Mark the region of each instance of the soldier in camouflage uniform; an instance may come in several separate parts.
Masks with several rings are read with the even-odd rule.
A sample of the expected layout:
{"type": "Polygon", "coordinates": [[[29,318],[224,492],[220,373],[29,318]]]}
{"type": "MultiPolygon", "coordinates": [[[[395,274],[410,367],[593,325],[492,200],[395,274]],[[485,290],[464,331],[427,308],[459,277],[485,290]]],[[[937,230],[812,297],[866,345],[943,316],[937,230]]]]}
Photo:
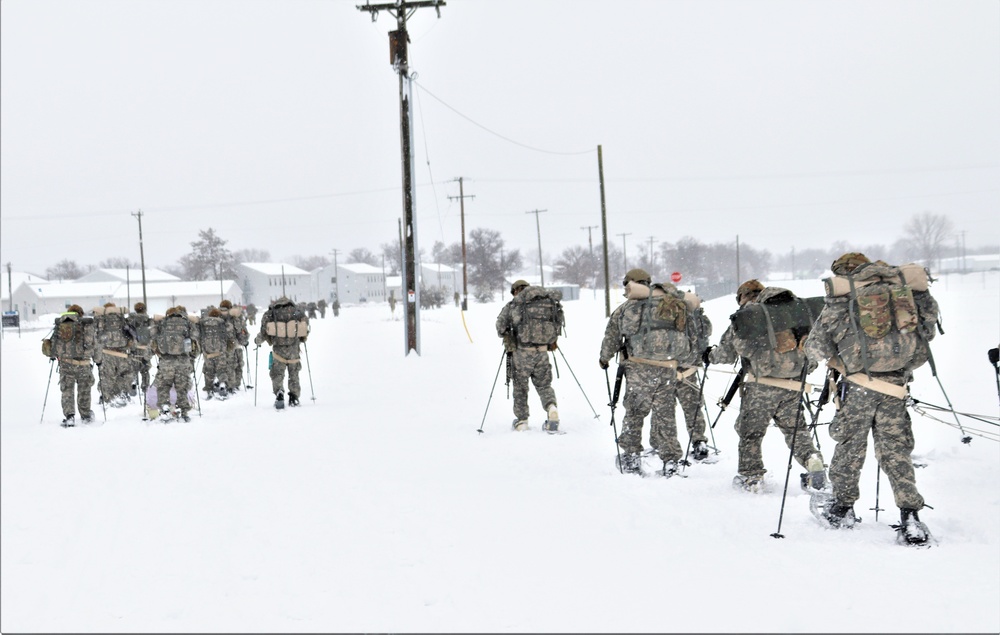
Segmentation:
{"type": "Polygon", "coordinates": [[[137,302],[134,306],[134,310],[126,320],[131,330],[135,335],[134,346],[131,356],[135,373],[139,374],[141,381],[141,389],[144,394],[150,383],[150,377],[149,372],[151,367],[152,351],[150,346],[149,335],[152,321],[143,302],[137,302]]]}
{"type": "Polygon", "coordinates": [[[99,366],[99,386],[102,402],[113,407],[122,407],[128,403],[130,394],[135,395],[134,381],[134,368],[130,353],[134,347],[134,334],[128,327],[123,311],[112,302],[108,302],[102,307],[95,309],[96,334],[98,345],[101,349],[103,361],[99,366]]]}
{"type": "MultiPolygon", "coordinates": [[[[850,295],[827,296],[825,305],[805,344],[806,354],[814,361],[826,360],[831,368],[845,374],[838,385],[839,407],[831,425],[830,434],[837,443],[830,469],[834,500],[824,515],[832,527],[850,528],[858,521],[852,505],[859,497],[860,473],[865,460],[869,432],[873,438],[876,459],[890,481],[896,505],[901,509],[901,537],[906,543],[923,544],[930,536],[917,514],[926,504],[917,489],[911,454],[914,447],[914,438],[906,401],[913,370],[926,362],[930,355],[928,342],[934,338],[939,306],[929,292],[912,288],[915,313],[909,348],[902,340],[881,342],[875,339],[866,339],[869,325],[857,317],[850,295]]],[[[836,276],[850,276],[862,283],[877,276],[881,281],[898,278],[898,269],[881,262],[872,263],[863,253],[846,253],[833,262],[831,269],[836,276]]],[[[893,299],[895,316],[903,312],[893,299]]]]}
{"type": "Polygon", "coordinates": [[[291,300],[283,296],[273,302],[269,308],[262,314],[260,331],[254,341],[258,348],[266,341],[272,348],[272,360],[269,373],[272,383],[272,390],[276,397],[275,408],[284,408],[285,398],[284,383],[286,370],[288,377],[288,406],[298,406],[301,393],[301,386],[299,376],[302,364],[300,356],[300,345],[306,341],[308,333],[308,324],[307,317],[291,300]],[[288,335],[289,327],[283,327],[283,331],[278,329],[279,325],[287,325],[293,322],[300,326],[290,327],[295,329],[292,335],[288,335]]]}
{"type": "Polygon", "coordinates": [[[243,383],[244,364],[242,347],[249,344],[249,336],[246,324],[246,320],[242,312],[238,307],[234,308],[230,300],[222,300],[219,307],[222,317],[232,326],[235,339],[233,345],[224,355],[226,362],[226,370],[225,374],[229,393],[234,394],[243,383]]]}
{"type": "Polygon", "coordinates": [[[706,433],[706,421],[704,413],[704,398],[702,386],[697,373],[697,362],[702,361],[701,352],[708,348],[708,342],[712,332],[712,325],[699,302],[688,324],[690,331],[689,336],[693,340],[692,357],[688,362],[678,367],[677,401],[680,403],[691,443],[691,458],[699,462],[707,458],[709,453],[706,433]]]}
{"type": "MultiPolygon", "coordinates": [[[[762,456],[763,439],[772,419],[782,433],[787,446],[794,449],[794,459],[808,471],[807,486],[817,490],[827,486],[823,458],[815,446],[807,425],[801,420],[800,407],[802,396],[801,380],[790,377],[801,377],[803,358],[801,343],[790,350],[777,355],[778,367],[761,370],[757,364],[763,364],[762,359],[746,357],[746,346],[736,335],[731,323],[716,346],[709,352],[709,359],[712,363],[731,364],[741,358],[745,371],[744,380],[740,390],[741,405],[735,428],[739,438],[739,452],[738,473],[732,482],[735,488],[751,492],[762,492],[765,469],[762,456]]],[[[779,294],[791,294],[787,290],[774,287],[764,287],[758,280],[749,280],[738,287],[736,298],[741,307],[756,302],[762,302],[779,294]]],[[[811,372],[818,364],[809,360],[807,371],[811,372]]]]}
{"type": "Polygon", "coordinates": [[[651,413],[649,441],[663,463],[662,475],[673,476],[683,452],[678,440],[676,424],[676,407],[679,361],[690,359],[692,344],[686,330],[689,309],[675,288],[656,285],[652,289],[650,275],[640,268],[627,272],[623,282],[627,301],[615,309],[608,321],[600,352],[599,365],[606,370],[612,358],[622,352],[619,362],[623,367],[627,381],[624,402],[626,413],[618,440],[621,452],[618,468],[625,472],[641,474],[642,430],[645,417],[651,413]]]}
{"type": "Polygon", "coordinates": [[[546,421],[542,426],[548,431],[558,430],[559,417],[555,392],[552,386],[553,373],[547,352],[556,350],[557,343],[522,342],[517,336],[512,311],[515,302],[513,298],[530,286],[525,280],[517,280],[512,285],[510,290],[513,297],[502,309],[497,318],[495,326],[498,336],[503,338],[504,346],[513,369],[513,410],[515,417],[511,426],[514,431],[528,430],[529,408],[528,403],[529,383],[533,383],[547,415],[546,421]]]}
{"type": "Polygon", "coordinates": [[[212,307],[198,325],[200,346],[204,360],[202,369],[206,399],[211,399],[215,394],[221,399],[227,398],[230,394],[229,387],[232,380],[230,374],[230,365],[227,355],[235,346],[236,339],[234,329],[231,323],[224,318],[220,309],[212,307]]]}
{"type": "Polygon", "coordinates": [[[326,300],[321,298],[317,303],[317,308],[320,314],[320,318],[325,318],[326,308],[327,308],[327,304],[326,300]]]}
{"type": "Polygon", "coordinates": [[[246,314],[249,325],[256,325],[256,320],[257,309],[256,304],[250,303],[246,305],[246,314]]]}
{"type": "Polygon", "coordinates": [[[95,328],[92,318],[83,318],[84,310],[78,305],[74,304],[57,319],[50,345],[50,359],[58,359],[59,385],[61,393],[61,405],[64,416],[62,423],[63,427],[71,427],[75,425],[75,413],[79,412],[82,422],[88,423],[93,421],[94,415],[91,409],[91,394],[94,383],[92,360],[98,364],[102,361],[101,352],[97,346],[95,328]]]}
{"type": "Polygon", "coordinates": [[[198,330],[188,317],[186,309],[180,305],[167,310],[165,317],[161,320],[154,321],[152,341],[153,352],[158,356],[157,372],[153,382],[157,392],[157,408],[166,421],[170,419],[170,388],[174,389],[177,397],[176,404],[179,416],[185,421],[191,420],[188,414],[192,406],[188,394],[192,387],[193,361],[200,352],[198,330]]]}

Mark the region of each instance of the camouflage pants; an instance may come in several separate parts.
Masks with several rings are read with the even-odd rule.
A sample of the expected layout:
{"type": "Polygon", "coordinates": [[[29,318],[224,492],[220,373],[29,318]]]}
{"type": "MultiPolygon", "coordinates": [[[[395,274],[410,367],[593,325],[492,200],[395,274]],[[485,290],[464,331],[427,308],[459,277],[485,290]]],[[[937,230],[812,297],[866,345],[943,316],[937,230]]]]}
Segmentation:
{"type": "Polygon", "coordinates": [[[740,413],[734,426],[739,438],[739,474],[749,477],[761,477],[766,471],[762,457],[762,441],[772,418],[784,437],[786,445],[791,449],[794,438],[794,459],[804,467],[810,455],[817,452],[812,440],[804,412],[799,420],[799,406],[801,402],[801,392],[750,382],[742,385],[740,413]]]}
{"type": "Polygon", "coordinates": [[[230,380],[229,386],[232,388],[238,388],[244,384],[244,365],[243,350],[238,343],[231,353],[230,380]]]}
{"type": "Polygon", "coordinates": [[[133,366],[133,374],[139,374],[141,378],[141,388],[144,393],[150,384],[150,377],[149,373],[151,366],[151,362],[152,354],[148,346],[144,347],[138,347],[131,359],[133,366]]]}
{"type": "Polygon", "coordinates": [[[642,451],[642,430],[645,417],[652,412],[649,436],[650,443],[663,461],[679,460],[683,454],[678,441],[676,424],[677,374],[674,369],[626,361],[626,390],[623,402],[626,410],[621,433],[618,438],[618,443],[624,453],[637,453],[642,451]]]}
{"type": "Polygon", "coordinates": [[[551,384],[553,379],[552,369],[548,356],[548,352],[528,349],[518,349],[513,352],[513,411],[517,420],[527,420],[529,416],[528,396],[529,390],[529,381],[533,383],[543,406],[546,411],[550,405],[556,404],[556,396],[551,384]]]}
{"type": "Polygon", "coordinates": [[[127,393],[133,383],[135,375],[135,370],[132,360],[128,357],[121,357],[107,353],[109,349],[105,349],[101,365],[99,367],[100,391],[106,403],[116,396],[127,393]]]}
{"type": "Polygon", "coordinates": [[[689,436],[690,442],[707,441],[705,434],[706,428],[706,421],[704,413],[704,399],[699,376],[696,372],[679,380],[676,391],[677,399],[681,406],[689,436]]]}
{"type": "Polygon", "coordinates": [[[217,379],[220,385],[228,382],[227,365],[224,353],[211,357],[205,355],[202,369],[202,373],[204,377],[204,390],[207,392],[213,392],[215,388],[215,382],[217,379]]]}
{"type": "Polygon", "coordinates": [[[159,357],[158,367],[154,382],[157,392],[157,407],[162,411],[167,410],[169,406],[171,386],[175,389],[177,397],[177,405],[183,414],[188,412],[191,407],[187,396],[192,384],[192,373],[193,369],[191,357],[184,355],[165,355],[159,357]]]}
{"type": "Polygon", "coordinates": [[[73,416],[78,411],[81,418],[91,416],[91,395],[94,379],[92,368],[89,362],[85,364],[75,364],[65,360],[60,360],[58,369],[60,377],[59,384],[61,395],[61,407],[65,417],[73,416]],[[74,397],[74,387],[77,391],[74,397]]]}
{"type": "Polygon", "coordinates": [[[299,380],[299,375],[302,365],[299,356],[299,344],[287,345],[277,345],[272,346],[272,361],[269,373],[272,383],[272,391],[276,395],[283,390],[284,378],[286,370],[288,375],[288,392],[301,397],[301,388],[299,380]],[[288,361],[283,363],[278,357],[288,361]]]}
{"type": "Polygon", "coordinates": [[[860,473],[865,461],[869,430],[872,434],[876,459],[888,478],[893,491],[896,505],[901,508],[922,509],[925,501],[917,490],[911,455],[914,445],[912,427],[905,401],[848,383],[846,393],[841,401],[840,408],[832,421],[830,434],[837,444],[829,470],[834,495],[840,504],[851,505],[860,497],[859,486],[860,473]]]}

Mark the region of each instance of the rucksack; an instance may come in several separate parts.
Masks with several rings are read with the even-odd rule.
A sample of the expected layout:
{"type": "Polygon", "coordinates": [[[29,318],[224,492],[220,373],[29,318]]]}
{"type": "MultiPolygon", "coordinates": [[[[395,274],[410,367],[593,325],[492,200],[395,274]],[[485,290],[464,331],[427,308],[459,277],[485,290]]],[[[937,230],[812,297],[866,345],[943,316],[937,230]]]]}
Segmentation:
{"type": "Polygon", "coordinates": [[[98,340],[101,347],[116,349],[123,349],[127,347],[131,338],[128,331],[123,307],[109,306],[111,307],[98,307],[94,309],[98,340]]]}
{"type": "Polygon", "coordinates": [[[200,345],[203,352],[209,355],[215,355],[224,352],[227,347],[227,324],[224,318],[216,316],[207,316],[200,320],[200,326],[201,332],[200,345]]]}
{"type": "Polygon", "coordinates": [[[151,319],[149,315],[144,313],[132,313],[127,320],[134,334],[136,344],[140,346],[148,346],[151,342],[151,336],[150,331],[151,319]]]}
{"type": "Polygon", "coordinates": [[[935,336],[934,326],[938,318],[937,304],[928,291],[927,271],[917,265],[894,267],[878,261],[860,266],[850,274],[824,280],[828,293],[828,305],[843,306],[846,297],[847,328],[837,333],[834,339],[848,373],[910,371],[922,366],[930,357],[929,341],[935,336]]]}
{"type": "Polygon", "coordinates": [[[565,322],[564,314],[561,302],[562,294],[557,290],[548,290],[542,287],[530,286],[523,289],[512,299],[511,324],[520,344],[528,346],[540,346],[555,343],[560,335],[565,322]]]}
{"type": "Polygon", "coordinates": [[[246,320],[240,307],[233,307],[221,310],[223,318],[233,326],[236,340],[240,346],[247,346],[249,343],[249,333],[246,327],[246,320]]]}
{"type": "Polygon", "coordinates": [[[266,322],[265,331],[266,335],[270,338],[272,345],[291,345],[297,343],[300,338],[304,340],[308,334],[308,319],[299,308],[292,304],[283,304],[269,308],[265,315],[270,314],[270,320],[266,322]]]}
{"type": "Polygon", "coordinates": [[[759,377],[793,378],[799,376],[805,362],[803,342],[810,332],[824,305],[824,297],[799,298],[791,291],[776,287],[768,287],[761,292],[756,302],[747,303],[731,316],[735,349],[743,357],[749,360],[754,374],[759,377]]]}
{"type": "Polygon", "coordinates": [[[690,362],[693,343],[688,334],[689,320],[695,317],[690,314],[691,308],[684,293],[677,290],[673,285],[655,284],[650,287],[641,284],[629,283],[626,288],[626,297],[638,303],[637,310],[631,312],[620,326],[621,333],[626,337],[628,356],[660,361],[676,360],[682,363],[690,362]]]}
{"type": "Polygon", "coordinates": [[[50,357],[81,360],[87,358],[90,353],[87,349],[87,329],[92,329],[94,324],[93,318],[87,317],[80,317],[63,315],[55,319],[52,336],[47,340],[49,344],[45,345],[46,340],[43,340],[43,353],[50,357]],[[49,348],[46,354],[45,348],[49,348]]]}
{"type": "Polygon", "coordinates": [[[161,319],[159,315],[154,318],[153,341],[159,354],[172,355],[183,355],[192,352],[191,323],[186,316],[178,314],[173,314],[161,319]]]}

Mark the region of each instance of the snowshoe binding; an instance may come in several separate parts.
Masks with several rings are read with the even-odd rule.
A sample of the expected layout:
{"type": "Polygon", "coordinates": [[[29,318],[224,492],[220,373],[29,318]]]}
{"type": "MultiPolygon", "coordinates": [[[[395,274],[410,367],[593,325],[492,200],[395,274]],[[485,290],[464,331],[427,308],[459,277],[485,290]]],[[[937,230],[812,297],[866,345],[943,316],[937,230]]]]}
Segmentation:
{"type": "Polygon", "coordinates": [[[529,428],[527,419],[515,419],[512,423],[511,429],[516,432],[527,431],[529,428]]]}
{"type": "Polygon", "coordinates": [[[851,529],[862,520],[856,516],[852,505],[843,505],[837,502],[831,493],[823,491],[818,491],[811,494],[809,506],[811,513],[826,527],[832,529],[851,529]]]}
{"type": "Polygon", "coordinates": [[[281,391],[279,391],[276,396],[276,401],[275,399],[274,405],[275,409],[280,410],[285,409],[284,393],[281,391]]]}
{"type": "Polygon", "coordinates": [[[927,526],[919,519],[917,510],[913,509],[903,508],[901,511],[901,521],[899,525],[891,525],[897,532],[896,540],[898,544],[914,547],[927,547],[931,546],[933,538],[927,526]]]}
{"type": "Polygon", "coordinates": [[[616,467],[622,474],[635,474],[644,475],[641,457],[639,453],[621,453],[616,458],[616,467]]]}
{"type": "Polygon", "coordinates": [[[74,427],[75,425],[75,415],[67,415],[60,424],[63,428],[74,427]]]}
{"type": "Polygon", "coordinates": [[[766,492],[766,487],[763,478],[759,476],[746,476],[738,474],[733,478],[732,485],[735,490],[755,494],[761,494],[766,492]]]}
{"type": "Polygon", "coordinates": [[[701,462],[705,460],[709,457],[709,449],[706,441],[700,440],[693,443],[690,455],[691,455],[691,459],[697,462],[701,462]]]}

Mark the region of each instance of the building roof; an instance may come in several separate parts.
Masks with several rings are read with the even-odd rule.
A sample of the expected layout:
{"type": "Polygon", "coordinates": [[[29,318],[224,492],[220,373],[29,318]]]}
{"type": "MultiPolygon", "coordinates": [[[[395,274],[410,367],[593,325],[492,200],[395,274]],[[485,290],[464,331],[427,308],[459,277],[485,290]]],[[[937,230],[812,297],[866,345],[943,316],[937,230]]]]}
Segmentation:
{"type": "MultiPolygon", "coordinates": [[[[88,282],[92,281],[103,276],[117,279],[123,282],[135,280],[142,280],[143,274],[141,269],[137,268],[128,269],[122,268],[99,268],[77,279],[77,281],[88,282]]],[[[180,281],[179,277],[159,269],[151,268],[145,268],[145,275],[146,282],[175,281],[180,281]]]]}
{"type": "Polygon", "coordinates": [[[242,266],[265,275],[304,275],[308,277],[309,273],[293,265],[285,263],[238,263],[242,266]]]}
{"type": "Polygon", "coordinates": [[[22,283],[40,298],[61,298],[113,296],[117,289],[123,285],[119,281],[104,281],[102,282],[42,282],[22,283]]]}
{"type": "Polygon", "coordinates": [[[7,299],[10,294],[9,292],[20,287],[21,284],[25,282],[31,283],[44,282],[48,282],[48,280],[40,276],[26,272],[11,271],[9,281],[7,275],[2,275],[2,284],[0,284],[0,297],[7,299]]]}
{"type": "Polygon", "coordinates": [[[381,268],[370,265],[366,263],[348,263],[344,264],[339,264],[338,268],[354,273],[363,274],[382,274],[383,270],[381,268]]]}
{"type": "Polygon", "coordinates": [[[440,270],[440,273],[449,273],[454,272],[459,270],[451,266],[441,263],[430,263],[424,262],[420,264],[424,268],[432,270],[436,272],[440,270]]]}

